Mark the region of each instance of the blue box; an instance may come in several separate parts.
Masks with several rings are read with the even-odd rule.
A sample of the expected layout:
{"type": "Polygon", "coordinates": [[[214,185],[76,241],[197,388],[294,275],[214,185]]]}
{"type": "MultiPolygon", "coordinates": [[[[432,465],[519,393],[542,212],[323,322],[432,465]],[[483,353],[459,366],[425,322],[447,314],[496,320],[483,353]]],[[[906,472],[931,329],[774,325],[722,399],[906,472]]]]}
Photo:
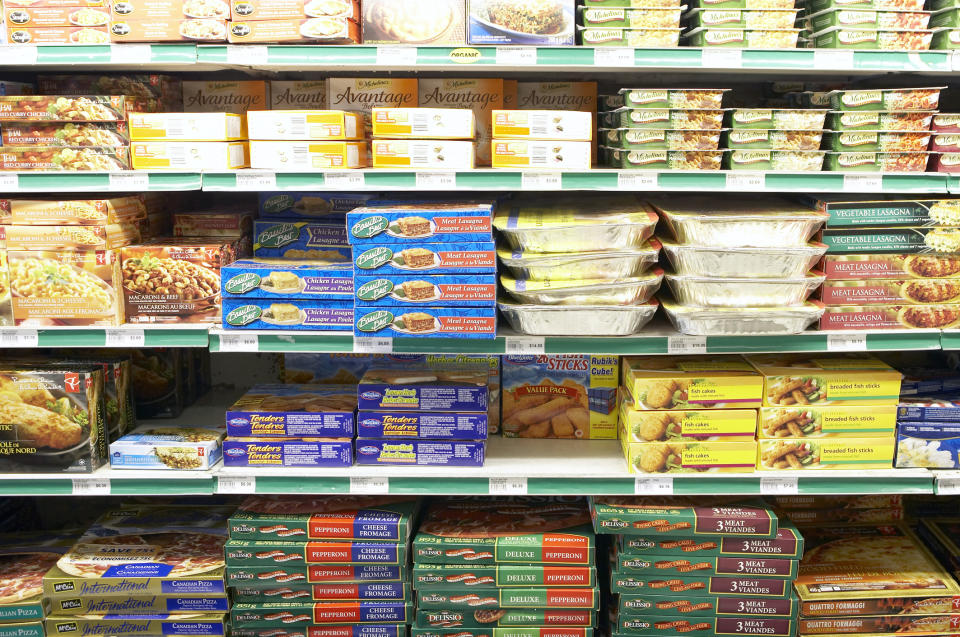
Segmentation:
{"type": "Polygon", "coordinates": [[[357,434],[359,438],[384,439],[432,439],[461,440],[482,440],[488,438],[488,419],[486,413],[396,412],[360,411],[357,415],[357,434]]]}
{"type": "Polygon", "coordinates": [[[915,467],[950,469],[960,469],[960,423],[909,422],[897,424],[897,448],[894,466],[898,468],[915,467]]]}
{"type": "Polygon", "coordinates": [[[425,307],[395,306],[357,306],[354,311],[354,336],[457,338],[458,339],[492,339],[496,337],[497,312],[495,307],[473,307],[469,308],[429,306],[425,307]]]}
{"type": "Polygon", "coordinates": [[[240,439],[226,439],[223,445],[224,467],[347,467],[352,466],[353,447],[351,439],[317,439],[259,440],[254,438],[240,439]]]}
{"type": "Polygon", "coordinates": [[[376,193],[338,193],[316,192],[260,192],[258,200],[259,217],[266,218],[300,219],[341,218],[350,210],[365,205],[376,197],[376,193]]]}
{"type": "Polygon", "coordinates": [[[357,247],[353,255],[355,275],[410,274],[426,273],[431,274],[496,273],[496,249],[493,241],[480,243],[423,243],[407,246],[392,244],[365,244],[357,247]]]}
{"type": "Polygon", "coordinates": [[[330,262],[349,261],[352,254],[347,240],[345,223],[336,221],[320,222],[281,220],[256,220],[254,224],[254,256],[298,260],[307,260],[320,259],[330,262]]]}
{"type": "Polygon", "coordinates": [[[927,422],[932,421],[957,423],[960,427],[960,402],[952,400],[928,397],[901,398],[897,411],[897,422],[927,422]]]}
{"type": "Polygon", "coordinates": [[[366,305],[401,305],[408,304],[412,307],[419,305],[429,305],[449,307],[462,306],[492,306],[496,305],[497,285],[496,274],[485,274],[433,275],[411,275],[385,274],[378,276],[355,276],[353,292],[357,302],[366,305]]]}
{"type": "Polygon", "coordinates": [[[225,298],[222,301],[223,309],[222,325],[224,329],[349,331],[354,322],[354,310],[352,301],[334,300],[305,300],[287,301],[283,299],[247,299],[225,298]]]}
{"type": "Polygon", "coordinates": [[[252,387],[226,411],[227,435],[234,437],[313,437],[346,438],[353,437],[355,429],[356,389],[351,385],[321,385],[265,384],[252,387]]]}
{"type": "Polygon", "coordinates": [[[451,202],[411,203],[356,208],[347,214],[348,241],[352,244],[407,244],[459,242],[488,242],[493,240],[492,225],[494,207],[493,203],[451,202]]]}
{"type": "Polygon", "coordinates": [[[319,263],[291,261],[286,263],[273,259],[254,259],[242,259],[221,268],[221,290],[223,298],[309,299],[353,299],[353,266],[348,262],[332,263],[325,265],[319,263]]]}
{"type": "Polygon", "coordinates": [[[377,411],[486,412],[489,398],[487,373],[476,366],[452,367],[435,367],[410,365],[402,367],[377,367],[367,370],[357,387],[358,409],[362,411],[377,411]]]}
{"type": "Polygon", "coordinates": [[[396,440],[377,440],[363,439],[357,441],[357,465],[406,465],[429,466],[461,466],[476,467],[483,466],[485,453],[485,441],[472,441],[396,440]]]}

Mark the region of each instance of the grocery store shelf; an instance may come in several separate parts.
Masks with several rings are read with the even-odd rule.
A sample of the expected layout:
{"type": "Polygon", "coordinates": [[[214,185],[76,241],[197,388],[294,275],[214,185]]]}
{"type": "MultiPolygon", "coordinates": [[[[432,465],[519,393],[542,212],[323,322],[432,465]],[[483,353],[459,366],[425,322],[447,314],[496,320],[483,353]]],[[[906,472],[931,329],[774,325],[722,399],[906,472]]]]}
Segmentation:
{"type": "Polygon", "coordinates": [[[0,45],[0,67],[16,67],[24,70],[28,67],[69,67],[72,71],[81,68],[120,70],[141,70],[145,68],[156,70],[194,70],[193,65],[188,69],[183,67],[197,64],[196,46],[192,43],[170,44],[113,44],[89,45],[0,45]]]}
{"type": "Polygon", "coordinates": [[[73,495],[84,496],[107,495],[207,495],[215,492],[215,481],[211,471],[114,470],[107,466],[88,474],[41,473],[21,474],[0,474],[0,496],[22,496],[73,495]]]}
{"type": "Polygon", "coordinates": [[[164,326],[133,326],[129,325],[115,328],[89,327],[11,328],[0,328],[0,348],[71,347],[207,347],[209,342],[208,325],[186,325],[164,326]]]}
{"type": "Polygon", "coordinates": [[[100,172],[0,172],[0,192],[79,192],[180,191],[199,190],[201,186],[201,177],[199,173],[125,171],[112,173],[100,172]]]}
{"type": "Polygon", "coordinates": [[[960,495],[960,471],[934,471],[935,479],[935,492],[939,495],[960,495]]]}

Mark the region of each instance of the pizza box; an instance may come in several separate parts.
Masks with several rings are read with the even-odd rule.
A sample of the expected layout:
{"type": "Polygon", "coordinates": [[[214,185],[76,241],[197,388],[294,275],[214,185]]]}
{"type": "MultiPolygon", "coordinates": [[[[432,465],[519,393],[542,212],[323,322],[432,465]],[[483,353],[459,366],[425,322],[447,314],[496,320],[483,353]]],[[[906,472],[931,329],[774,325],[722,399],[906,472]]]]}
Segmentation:
{"type": "Polygon", "coordinates": [[[594,637],[594,629],[586,627],[541,627],[519,628],[477,628],[465,630],[461,628],[426,628],[412,627],[410,633],[410,637],[594,637]]]}
{"type": "Polygon", "coordinates": [[[392,496],[352,496],[348,495],[316,497],[304,496],[262,496],[256,495],[246,499],[230,520],[229,534],[232,539],[253,540],[284,540],[291,541],[345,539],[388,541],[404,541],[409,537],[411,519],[417,507],[416,498],[392,496]]]}
{"type": "Polygon", "coordinates": [[[713,556],[698,556],[689,558],[666,555],[617,555],[615,569],[624,574],[651,575],[662,577],[678,574],[688,574],[706,576],[747,576],[793,580],[797,576],[798,559],[764,557],[760,556],[735,557],[713,556]]]}
{"type": "Polygon", "coordinates": [[[127,615],[95,615],[71,617],[50,616],[44,621],[46,635],[50,637],[66,634],[93,635],[108,635],[112,637],[132,637],[136,635],[187,636],[222,636],[227,634],[226,614],[189,614],[127,615]]]}
{"type": "Polygon", "coordinates": [[[226,533],[226,522],[234,507],[227,505],[218,505],[201,507],[168,505],[130,504],[110,510],[102,515],[83,533],[80,540],[141,533],[155,534],[160,533],[174,534],[179,532],[213,534],[223,537],[226,533]]]}
{"type": "Polygon", "coordinates": [[[469,592],[462,589],[430,589],[418,591],[416,600],[418,609],[471,609],[492,607],[513,608],[555,609],[560,608],[599,609],[599,590],[595,588],[543,588],[472,588],[469,592]]]}
{"type": "Polygon", "coordinates": [[[370,542],[349,540],[325,542],[296,542],[264,541],[230,540],[225,545],[226,562],[232,566],[263,566],[273,564],[391,564],[402,565],[407,563],[407,548],[405,544],[393,542],[370,542]]]}
{"type": "Polygon", "coordinates": [[[779,510],[789,511],[813,509],[871,509],[903,506],[903,496],[898,494],[864,494],[866,495],[814,496],[804,495],[782,496],[775,496],[767,499],[779,510]]]}
{"type": "Polygon", "coordinates": [[[51,601],[51,614],[61,616],[112,614],[203,613],[214,613],[225,612],[229,610],[228,596],[224,593],[216,596],[187,596],[178,594],[166,595],[157,595],[147,594],[141,595],[124,592],[111,595],[92,595],[56,598],[51,601]]]}
{"type": "Polygon", "coordinates": [[[402,582],[365,582],[361,583],[316,584],[305,583],[287,584],[274,584],[270,586],[241,586],[233,588],[232,597],[233,603],[264,604],[284,602],[309,603],[319,601],[348,600],[403,601],[412,599],[409,585],[402,582]]]}
{"type": "Polygon", "coordinates": [[[230,613],[232,626],[243,628],[285,626],[307,626],[346,622],[355,623],[411,623],[413,607],[408,601],[332,601],[330,602],[303,603],[234,604],[230,613]]]}
{"type": "Polygon", "coordinates": [[[467,590],[475,588],[506,587],[591,587],[597,584],[596,568],[592,566],[511,565],[437,564],[418,564],[413,567],[412,578],[413,587],[419,590],[448,589],[467,590]]]}
{"type": "MultiPolygon", "coordinates": [[[[43,576],[76,541],[76,534],[31,532],[27,538],[22,534],[5,534],[0,537],[0,568],[4,576],[0,580],[0,624],[20,625],[28,620],[42,620],[45,615],[43,599],[43,576]]],[[[36,627],[33,623],[24,623],[27,635],[36,627]]]]}
{"type": "Polygon", "coordinates": [[[538,609],[502,609],[494,607],[471,610],[418,610],[416,616],[416,626],[424,628],[428,627],[439,628],[455,627],[459,629],[466,628],[528,627],[561,626],[578,627],[576,626],[592,627],[596,625],[598,612],[591,610],[565,609],[556,610],[538,609]]]}
{"type": "Polygon", "coordinates": [[[898,615],[884,615],[853,617],[831,617],[803,618],[798,623],[798,633],[805,635],[825,635],[849,633],[895,633],[899,635],[912,635],[950,633],[960,628],[960,614],[898,615]]]}
{"type": "Polygon", "coordinates": [[[369,564],[357,565],[305,564],[293,565],[275,565],[244,567],[228,566],[226,570],[226,581],[230,587],[256,588],[270,588],[282,584],[393,582],[407,582],[407,571],[406,566],[369,564]]]}
{"type": "Polygon", "coordinates": [[[34,622],[12,623],[0,623],[0,637],[44,637],[44,625],[42,621],[34,622]]]}
{"type": "MultiPolygon", "coordinates": [[[[350,624],[348,625],[327,625],[310,627],[309,637],[406,637],[407,632],[406,625],[402,624],[350,624]]],[[[295,627],[287,629],[277,627],[266,630],[259,628],[243,628],[231,627],[231,637],[265,637],[266,633],[271,637],[305,637],[302,628],[295,627]]]]}
{"type": "Polygon", "coordinates": [[[949,518],[938,519],[922,518],[917,529],[918,534],[924,541],[926,545],[936,556],[941,562],[954,572],[955,578],[960,569],[960,545],[957,540],[960,536],[960,518],[949,518]]]}
{"type": "Polygon", "coordinates": [[[793,594],[791,582],[787,580],[770,578],[717,576],[713,577],[678,575],[664,577],[656,576],[652,577],[625,573],[614,571],[611,575],[611,592],[626,594],[656,594],[671,595],[679,593],[694,593],[711,595],[762,598],[790,598],[793,594]]]}
{"type": "Polygon", "coordinates": [[[788,520],[779,518],[776,538],[747,538],[728,536],[716,538],[656,537],[625,535],[617,536],[617,550],[620,555],[645,556],[651,554],[668,556],[762,556],[798,559],[802,556],[804,543],[799,530],[788,520]]]}
{"type": "Polygon", "coordinates": [[[855,524],[872,524],[897,522],[905,519],[908,515],[906,509],[901,505],[871,509],[850,509],[838,508],[798,510],[786,512],[783,515],[789,515],[792,521],[803,528],[820,525],[855,524]]]}
{"type": "Polygon", "coordinates": [[[694,617],[687,619],[674,616],[645,614],[641,616],[618,616],[613,630],[618,634],[625,635],[684,635],[694,632],[700,635],[766,635],[774,637],[792,637],[796,628],[796,623],[793,619],[765,617],[694,617]]]}
{"type": "Polygon", "coordinates": [[[540,498],[532,501],[522,498],[466,498],[439,499],[428,510],[413,541],[413,554],[415,563],[446,564],[498,564],[502,563],[584,565],[594,565],[595,538],[584,501],[580,498],[540,498]]]}
{"type": "Polygon", "coordinates": [[[778,599],[709,595],[694,593],[651,592],[640,595],[619,594],[618,606],[620,617],[653,614],[675,616],[759,616],[797,618],[799,606],[796,596],[778,599]]]}
{"type": "Polygon", "coordinates": [[[590,512],[596,532],[646,536],[668,535],[674,537],[735,536],[739,538],[775,538],[778,530],[778,519],[775,513],[760,500],[734,501],[713,507],[697,506],[694,499],[617,496],[591,498],[590,512]]]}

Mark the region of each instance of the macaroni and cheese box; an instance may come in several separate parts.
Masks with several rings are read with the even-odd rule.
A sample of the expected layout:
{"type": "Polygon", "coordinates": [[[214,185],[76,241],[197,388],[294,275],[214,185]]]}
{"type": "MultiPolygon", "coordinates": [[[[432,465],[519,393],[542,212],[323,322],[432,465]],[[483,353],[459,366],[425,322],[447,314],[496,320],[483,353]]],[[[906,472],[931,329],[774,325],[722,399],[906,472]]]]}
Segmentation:
{"type": "Polygon", "coordinates": [[[677,594],[700,594],[734,599],[744,597],[756,598],[789,599],[794,596],[792,584],[789,580],[770,578],[746,577],[710,577],[687,575],[671,575],[670,577],[644,576],[613,571],[611,578],[611,592],[629,595],[645,594],[666,595],[673,596],[677,594]]]}
{"type": "Polygon", "coordinates": [[[744,539],[735,535],[722,536],[713,539],[680,537],[617,536],[617,551],[619,556],[631,556],[643,557],[651,554],[669,556],[740,556],[768,556],[798,560],[802,556],[804,544],[800,532],[789,520],[781,519],[778,523],[778,530],[776,536],[771,538],[754,538],[744,539]]]}
{"type": "Polygon", "coordinates": [[[378,196],[374,193],[280,192],[259,192],[258,197],[259,217],[263,219],[315,219],[323,217],[342,218],[346,212],[365,205],[378,196]]]}
{"type": "Polygon", "coordinates": [[[898,419],[896,406],[850,406],[844,405],[828,406],[796,405],[791,407],[765,407],[760,410],[760,424],[757,437],[774,439],[791,438],[880,437],[889,437],[894,433],[898,419]]]}
{"type": "Polygon", "coordinates": [[[182,86],[183,102],[184,110],[188,112],[218,112],[245,113],[249,110],[267,110],[269,102],[269,87],[268,82],[260,80],[248,81],[183,81],[182,86]]]}
{"type": "Polygon", "coordinates": [[[830,354],[820,356],[805,354],[764,354],[750,355],[745,358],[764,376],[763,406],[817,405],[843,404],[850,405],[894,405],[898,404],[901,374],[885,363],[871,355],[853,353],[844,355],[830,354]]]}
{"type": "Polygon", "coordinates": [[[798,559],[757,556],[742,557],[698,556],[692,559],[683,559],[673,555],[644,555],[640,556],[619,554],[616,559],[615,568],[620,574],[659,575],[686,574],[712,576],[752,576],[792,580],[797,574],[798,559]]]}
{"type": "Polygon", "coordinates": [[[851,470],[892,468],[895,446],[893,437],[858,438],[854,437],[844,438],[817,439],[819,440],[763,439],[758,441],[757,470],[796,470],[819,469],[851,470]]]}
{"type": "Polygon", "coordinates": [[[493,240],[492,221],[495,206],[493,202],[413,202],[415,203],[376,204],[366,207],[358,207],[347,213],[348,240],[352,244],[376,243],[381,244],[418,244],[426,242],[488,242],[493,240]]]}
{"type": "Polygon", "coordinates": [[[633,409],[644,410],[726,409],[759,407],[762,401],[763,377],[740,356],[681,356],[677,357],[628,357],[624,359],[622,370],[622,385],[633,400],[633,409]]]}
{"type": "MultiPolygon", "coordinates": [[[[326,80],[288,81],[270,80],[270,105],[269,110],[295,110],[306,109],[327,110],[327,88],[326,80]]],[[[287,0],[278,0],[277,5],[285,6],[291,4],[303,6],[302,0],[295,0],[291,3],[287,0]]],[[[246,0],[239,0],[235,5],[243,4],[246,0]]],[[[266,3],[261,3],[262,7],[266,3]]]]}
{"type": "MultiPolygon", "coordinates": [[[[562,627],[595,626],[597,621],[597,612],[592,610],[572,609],[504,609],[496,607],[488,607],[481,610],[472,610],[468,611],[452,609],[434,610],[418,610],[416,616],[416,626],[421,627],[448,627],[452,625],[468,629],[481,628],[488,630],[504,627],[521,628],[550,626],[552,631],[554,627],[562,627]]],[[[507,634],[514,635],[516,631],[512,630],[507,634]]]]}
{"type": "Polygon", "coordinates": [[[305,299],[288,302],[282,299],[276,301],[269,299],[251,298],[223,298],[222,326],[227,329],[276,330],[311,330],[340,331],[349,330],[354,322],[354,307],[352,301],[340,300],[317,300],[305,299]]]}
{"type": "Polygon", "coordinates": [[[263,604],[294,601],[298,603],[306,603],[337,600],[380,601],[398,600],[402,601],[411,597],[410,585],[398,582],[370,582],[368,583],[333,584],[320,585],[316,584],[284,584],[267,587],[235,587],[232,596],[234,603],[263,604]]]}
{"type": "Polygon", "coordinates": [[[319,437],[348,438],[354,436],[355,426],[356,392],[351,385],[306,385],[270,384],[253,386],[226,411],[227,434],[233,437],[319,437]]]}
{"type": "Polygon", "coordinates": [[[0,127],[0,146],[59,146],[82,147],[86,146],[121,147],[129,143],[129,132],[126,122],[35,123],[31,122],[9,122],[0,127]]]}
{"type": "Polygon", "coordinates": [[[484,307],[448,307],[426,306],[411,307],[407,305],[387,306],[356,306],[354,313],[354,336],[425,337],[435,337],[468,339],[479,338],[496,338],[496,310],[494,306],[484,307]]]}
{"type": "Polygon", "coordinates": [[[250,168],[273,170],[289,170],[298,171],[316,169],[343,169],[362,168],[367,166],[367,146],[364,142],[342,141],[321,141],[250,141],[250,168]]]}
{"type": "Polygon", "coordinates": [[[407,167],[411,168],[474,169],[476,160],[476,144],[472,141],[457,141],[433,139],[418,140],[394,139],[375,139],[371,146],[372,168],[392,168],[407,167]]]}
{"type": "Polygon", "coordinates": [[[366,134],[362,117],[354,112],[330,110],[306,110],[254,111],[247,112],[249,138],[253,140],[354,140],[363,139],[366,134]]]}
{"type": "Polygon", "coordinates": [[[494,110],[492,114],[492,139],[510,139],[590,142],[593,138],[593,122],[591,113],[571,110],[494,110]]]}
{"type": "Polygon", "coordinates": [[[408,275],[358,276],[353,280],[355,301],[367,306],[378,305],[397,305],[408,304],[412,307],[421,304],[427,304],[441,306],[491,306],[496,303],[497,283],[495,274],[463,274],[461,275],[433,275],[428,277],[408,275]]]}
{"type": "Polygon", "coordinates": [[[744,596],[740,598],[692,593],[668,592],[658,596],[656,590],[641,595],[619,594],[619,613],[621,617],[632,616],[639,618],[651,613],[663,616],[757,616],[797,618],[799,604],[794,596],[788,599],[773,599],[744,596]]]}
{"type": "Polygon", "coordinates": [[[718,441],[704,441],[686,440],[666,442],[630,442],[621,428],[621,445],[627,464],[628,471],[632,473],[677,473],[716,472],[742,472],[753,467],[755,463],[757,445],[753,439],[743,440],[729,439],[718,441]]]}
{"type": "Polygon", "coordinates": [[[129,117],[130,138],[134,141],[159,140],[217,141],[231,141],[247,139],[247,126],[243,115],[228,113],[131,113],[129,117]]]}
{"type": "Polygon", "coordinates": [[[438,367],[405,365],[398,367],[376,367],[366,370],[357,387],[358,405],[359,410],[398,410],[446,412],[486,412],[489,398],[486,372],[475,366],[438,367]]]}
{"type": "Polygon", "coordinates": [[[133,168],[143,170],[159,170],[163,169],[188,171],[203,170],[233,170],[250,166],[250,148],[248,142],[176,141],[153,141],[151,142],[133,142],[130,147],[130,154],[133,168]]]}
{"type": "Polygon", "coordinates": [[[502,358],[502,387],[501,406],[503,435],[507,437],[587,439],[614,439],[617,435],[618,416],[617,403],[617,387],[620,361],[618,356],[588,355],[548,355],[538,356],[510,355],[502,358]]]}
{"type": "Polygon", "coordinates": [[[403,582],[407,580],[406,566],[369,564],[355,565],[333,564],[303,564],[293,565],[270,564],[265,566],[227,566],[226,571],[226,582],[229,587],[269,587],[288,584],[311,583],[327,584],[334,583],[361,583],[373,581],[382,582],[403,582]]]}
{"type": "Polygon", "coordinates": [[[789,637],[795,633],[796,627],[793,619],[764,617],[697,617],[691,620],[679,619],[675,616],[643,613],[643,615],[635,616],[621,614],[617,617],[616,628],[618,635],[684,635],[697,631],[718,635],[768,635],[776,637],[789,637]]]}
{"type": "Polygon", "coordinates": [[[133,222],[146,217],[146,208],[142,200],[134,195],[107,199],[86,199],[68,200],[46,199],[0,199],[0,222],[4,225],[107,225],[133,222]]]}
{"type": "Polygon", "coordinates": [[[399,601],[328,601],[310,604],[301,603],[234,604],[230,612],[231,626],[243,628],[272,628],[279,624],[283,626],[308,626],[346,622],[359,623],[408,623],[412,620],[413,606],[409,602],[399,601]]]}
{"type": "Polygon", "coordinates": [[[353,261],[357,275],[378,274],[384,273],[397,274],[427,273],[432,274],[491,273],[496,271],[496,248],[493,242],[480,242],[462,243],[453,242],[449,243],[420,243],[407,247],[393,243],[375,243],[360,245],[353,253],[353,261]]]}
{"type": "Polygon", "coordinates": [[[221,269],[221,288],[224,298],[255,298],[293,300],[298,299],[351,299],[354,291],[353,271],[349,262],[326,262],[320,259],[309,261],[287,261],[280,259],[256,258],[237,261],[221,269]]]}
{"type": "MultiPolygon", "coordinates": [[[[109,450],[110,467],[117,469],[188,470],[207,470],[219,463],[222,457],[222,441],[225,435],[224,427],[201,428],[197,427],[168,427],[149,425],[144,425],[110,443],[109,450]]],[[[165,608],[153,610],[183,610],[165,608]]]]}
{"type": "Polygon", "coordinates": [[[48,226],[36,225],[0,226],[0,239],[5,239],[7,250],[108,250],[124,247],[140,241],[141,236],[137,225],[133,223],[123,223],[97,226],[56,225],[48,226]]]}
{"type": "Polygon", "coordinates": [[[476,135],[476,126],[473,110],[465,108],[427,108],[421,107],[407,108],[373,107],[372,112],[372,135],[376,138],[405,138],[454,140],[459,139],[472,140],[476,135]]]}
{"type": "Polygon", "coordinates": [[[491,606],[501,608],[548,608],[552,609],[567,608],[599,609],[599,590],[595,588],[571,588],[567,587],[553,588],[524,588],[508,587],[506,588],[476,588],[467,593],[461,588],[443,589],[445,588],[418,590],[416,596],[418,609],[449,609],[483,607],[491,606]]]}
{"type": "Polygon", "coordinates": [[[663,441],[693,440],[710,441],[735,441],[745,439],[751,440],[757,435],[757,411],[752,409],[716,409],[679,411],[638,411],[633,408],[633,402],[628,399],[622,399],[620,405],[620,425],[624,434],[623,441],[641,443],[663,441]]]}
{"type": "Polygon", "coordinates": [[[479,440],[486,439],[488,435],[487,413],[387,412],[371,411],[359,411],[357,415],[357,438],[384,439],[432,439],[479,440]]]}
{"type": "Polygon", "coordinates": [[[122,95],[95,95],[75,96],[55,95],[31,95],[27,96],[11,95],[0,96],[0,122],[18,121],[73,122],[118,122],[127,120],[126,98],[122,95]]]}
{"type": "Polygon", "coordinates": [[[590,566],[514,565],[510,564],[483,565],[466,564],[415,564],[412,571],[412,586],[419,591],[436,589],[447,590],[456,588],[461,592],[472,589],[509,588],[534,586],[539,587],[594,587],[597,583],[596,567],[590,566]]]}
{"type": "Polygon", "coordinates": [[[114,637],[132,637],[136,635],[203,636],[222,636],[227,634],[227,619],[225,613],[210,613],[204,614],[184,613],[182,614],[141,614],[135,615],[111,614],[80,616],[67,618],[54,616],[47,617],[44,623],[47,635],[77,634],[84,635],[110,635],[114,637]]]}
{"type": "Polygon", "coordinates": [[[617,533],[623,535],[689,537],[734,535],[743,538],[776,538],[778,529],[778,519],[776,514],[760,500],[738,500],[733,498],[727,503],[709,507],[692,505],[690,499],[619,496],[594,497],[590,501],[590,510],[595,530],[599,533],[617,533]]]}
{"type": "Polygon", "coordinates": [[[327,541],[310,541],[306,542],[270,540],[252,541],[230,539],[224,548],[226,561],[232,566],[264,566],[272,564],[319,564],[330,565],[369,564],[406,565],[407,551],[406,544],[393,541],[377,542],[362,540],[350,540],[342,539],[327,541]]]}
{"type": "Polygon", "coordinates": [[[351,439],[314,438],[229,438],[223,442],[224,465],[228,467],[260,467],[265,466],[288,467],[348,467],[353,465],[353,448],[351,439]]]}
{"type": "Polygon", "coordinates": [[[429,466],[482,466],[484,462],[485,448],[485,441],[400,440],[387,440],[357,439],[356,459],[357,465],[406,465],[429,466]]]}
{"type": "Polygon", "coordinates": [[[879,199],[846,197],[841,195],[802,196],[803,201],[811,207],[830,215],[825,227],[832,228],[859,226],[953,226],[960,225],[960,199],[934,198],[923,198],[896,196],[883,197],[879,199]]]}
{"type": "Polygon", "coordinates": [[[348,246],[347,230],[342,222],[330,221],[256,220],[254,224],[254,251],[257,257],[271,257],[295,260],[327,259],[334,262],[349,262],[350,251],[339,249],[329,250],[323,248],[348,246]],[[338,255],[348,257],[342,259],[338,255]]]}

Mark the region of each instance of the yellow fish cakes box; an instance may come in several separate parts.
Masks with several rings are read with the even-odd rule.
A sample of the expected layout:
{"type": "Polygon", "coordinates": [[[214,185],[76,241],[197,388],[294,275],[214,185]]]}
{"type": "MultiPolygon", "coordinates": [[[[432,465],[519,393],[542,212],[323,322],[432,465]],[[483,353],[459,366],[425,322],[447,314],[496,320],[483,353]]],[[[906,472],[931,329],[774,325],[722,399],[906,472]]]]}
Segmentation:
{"type": "Polygon", "coordinates": [[[676,357],[628,357],[624,359],[621,376],[621,384],[632,400],[635,410],[739,409],[760,407],[762,400],[763,377],[740,356],[680,356],[676,357]]]}

